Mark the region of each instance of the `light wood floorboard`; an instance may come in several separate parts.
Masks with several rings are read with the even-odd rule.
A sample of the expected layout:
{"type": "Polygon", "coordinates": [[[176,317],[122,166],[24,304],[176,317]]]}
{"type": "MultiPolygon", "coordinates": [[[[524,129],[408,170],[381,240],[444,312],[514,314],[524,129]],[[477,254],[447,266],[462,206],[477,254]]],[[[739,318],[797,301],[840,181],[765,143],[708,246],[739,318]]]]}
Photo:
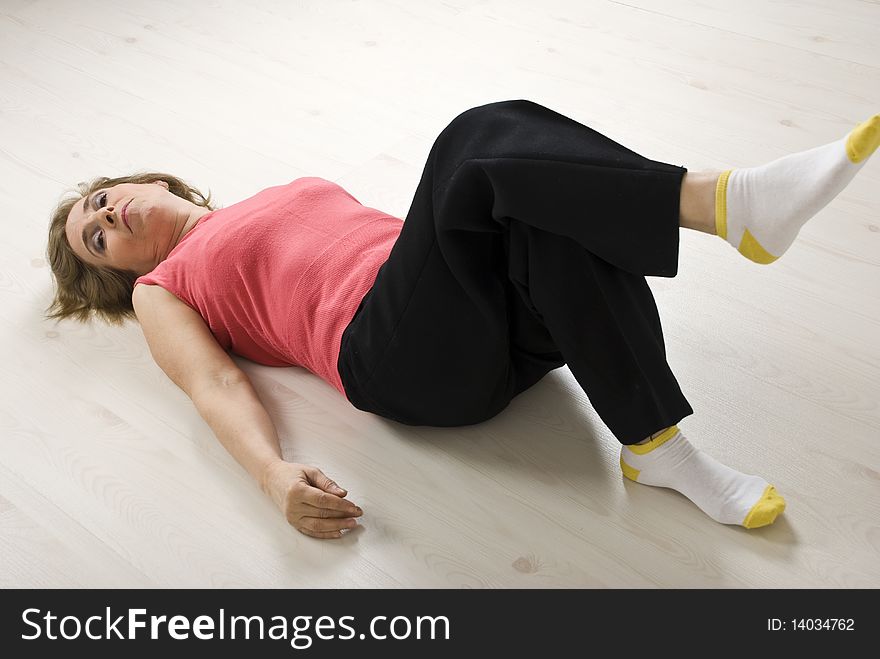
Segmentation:
{"type": "Polygon", "coordinates": [[[325,382],[301,368],[271,369],[242,361],[280,429],[286,457],[324,468],[365,510],[361,528],[339,541],[317,541],[295,532],[215,439],[186,396],[153,363],[137,325],[115,328],[46,322],[40,317],[52,294],[44,253],[48,213],[64,190],[89,177],[153,169],[177,174],[230,205],[267,187],[310,175],[335,180],[365,204],[404,218],[433,139],[461,110],[498,100],[527,97],[584,123],[650,158],[698,169],[748,166],[834,140],[880,109],[880,4],[868,1],[575,0],[319,1],[129,1],[4,0],[0,5],[0,223],[0,587],[879,587],[880,574],[880,162],[870,161],[844,193],[805,226],[792,250],[770,267],[755,266],[717,237],[682,230],[680,271],[675,279],[649,278],[663,321],[668,359],[696,413],[680,424],[691,441],[737,469],[766,476],[788,498],[788,511],[774,526],[753,532],[714,523],[679,494],[623,481],[617,463],[618,445],[566,367],[553,372],[493,420],[464,429],[411,428],[358,411],[325,382]]]}

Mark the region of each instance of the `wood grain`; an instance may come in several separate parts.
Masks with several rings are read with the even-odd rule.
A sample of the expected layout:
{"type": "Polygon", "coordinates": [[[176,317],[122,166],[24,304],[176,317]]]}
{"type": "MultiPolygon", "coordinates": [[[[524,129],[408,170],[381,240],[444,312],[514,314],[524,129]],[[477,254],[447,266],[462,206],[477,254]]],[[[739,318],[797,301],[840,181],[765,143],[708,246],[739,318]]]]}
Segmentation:
{"type": "Polygon", "coordinates": [[[768,477],[788,499],[788,510],[774,526],[754,532],[715,524],[679,494],[623,481],[617,463],[618,446],[567,368],[558,369],[485,424],[463,428],[410,428],[358,411],[327,384],[301,368],[274,369],[243,362],[280,429],[286,458],[319,465],[365,509],[361,527],[338,541],[315,541],[292,530],[242,469],[226,454],[188,400],[153,363],[137,325],[115,328],[46,322],[40,317],[52,294],[44,253],[48,214],[64,190],[87,178],[150,169],[175,173],[230,205],[264,188],[312,174],[339,182],[364,204],[404,218],[434,138],[451,118],[470,107],[508,98],[528,98],[575,118],[648,157],[695,169],[747,166],[831,141],[880,108],[880,4],[853,0],[795,2],[499,0],[308,2],[115,3],[7,0],[0,11],[0,299],[0,587],[722,587],[880,587],[880,218],[880,163],[869,161],[849,188],[807,225],[785,258],[767,268],[750,263],[716,237],[682,230],[679,276],[650,279],[664,326],[669,361],[696,413],[679,424],[690,440],[735,468],[768,477]]]}

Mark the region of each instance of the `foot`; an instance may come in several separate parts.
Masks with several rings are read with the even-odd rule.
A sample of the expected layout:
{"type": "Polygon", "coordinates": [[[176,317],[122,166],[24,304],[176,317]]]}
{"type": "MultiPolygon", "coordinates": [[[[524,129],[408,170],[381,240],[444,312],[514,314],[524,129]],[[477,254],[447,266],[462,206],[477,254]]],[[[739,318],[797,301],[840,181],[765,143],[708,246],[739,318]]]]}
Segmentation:
{"type": "Polygon", "coordinates": [[[785,501],[776,491],[774,487],[758,476],[744,474],[724,465],[689,443],[676,426],[672,426],[655,438],[636,445],[621,446],[620,463],[624,475],[631,480],[648,485],[671,488],[683,494],[714,520],[726,524],[740,525],[751,529],[771,524],[785,508],[785,501]]]}
{"type": "Polygon", "coordinates": [[[880,113],[859,125],[846,136],[832,143],[790,155],[757,167],[728,170],[721,174],[716,185],[716,233],[752,261],[762,264],[772,263],[780,257],[794,241],[802,226],[843,190],[880,144],[880,113]]]}

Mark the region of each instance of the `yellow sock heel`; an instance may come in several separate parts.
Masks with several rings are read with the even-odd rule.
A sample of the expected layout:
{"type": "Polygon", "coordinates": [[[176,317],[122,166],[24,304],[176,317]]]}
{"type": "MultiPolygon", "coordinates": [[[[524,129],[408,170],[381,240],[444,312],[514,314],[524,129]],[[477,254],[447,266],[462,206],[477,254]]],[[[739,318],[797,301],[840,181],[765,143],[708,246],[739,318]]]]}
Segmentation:
{"type": "Polygon", "coordinates": [[[750,232],[747,228],[744,233],[738,249],[740,253],[754,262],[761,264],[771,264],[779,258],[765,250],[750,232]]]}

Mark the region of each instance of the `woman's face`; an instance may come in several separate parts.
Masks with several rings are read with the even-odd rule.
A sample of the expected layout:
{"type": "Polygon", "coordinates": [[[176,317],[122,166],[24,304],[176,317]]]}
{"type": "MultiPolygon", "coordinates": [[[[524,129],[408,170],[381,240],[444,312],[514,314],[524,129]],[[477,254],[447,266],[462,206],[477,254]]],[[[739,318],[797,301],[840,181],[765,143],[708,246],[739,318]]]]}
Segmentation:
{"type": "Polygon", "coordinates": [[[67,217],[66,234],[73,251],[84,261],[95,266],[132,271],[139,275],[149,273],[170,253],[185,232],[194,226],[195,222],[210,210],[168,192],[166,181],[159,180],[148,184],[127,183],[99,189],[75,204],[67,217]]]}

